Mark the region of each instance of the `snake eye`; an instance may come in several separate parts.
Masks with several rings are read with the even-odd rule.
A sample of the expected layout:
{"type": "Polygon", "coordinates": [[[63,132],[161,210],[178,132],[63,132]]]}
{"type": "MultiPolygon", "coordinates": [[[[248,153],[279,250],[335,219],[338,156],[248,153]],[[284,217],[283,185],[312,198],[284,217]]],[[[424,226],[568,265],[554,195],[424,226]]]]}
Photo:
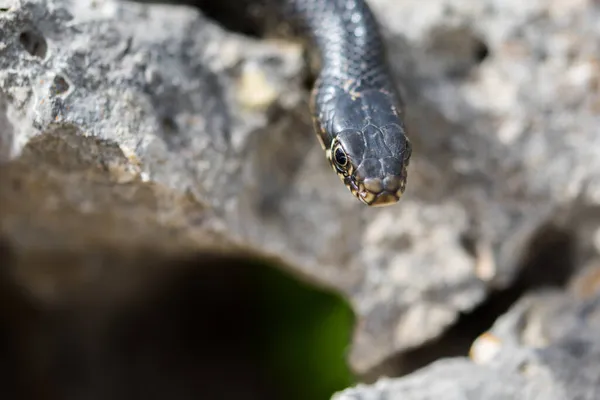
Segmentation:
{"type": "Polygon", "coordinates": [[[344,151],[341,146],[338,145],[334,150],[334,159],[337,165],[341,166],[342,167],[346,166],[348,162],[348,159],[345,152],[344,151]]]}

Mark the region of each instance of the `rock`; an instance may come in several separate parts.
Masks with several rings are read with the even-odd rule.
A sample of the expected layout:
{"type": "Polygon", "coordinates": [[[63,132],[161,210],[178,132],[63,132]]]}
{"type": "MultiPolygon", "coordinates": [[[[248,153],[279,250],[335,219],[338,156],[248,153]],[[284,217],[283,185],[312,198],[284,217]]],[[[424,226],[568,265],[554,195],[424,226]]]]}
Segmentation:
{"type": "MultiPolygon", "coordinates": [[[[598,222],[586,216],[600,203],[598,112],[597,9],[590,2],[535,2],[525,7],[522,2],[437,0],[426,2],[370,0],[384,28],[393,68],[406,98],[408,125],[414,148],[406,197],[395,207],[370,210],[351,197],[331,171],[312,132],[303,86],[304,64],[301,49],[293,43],[272,42],[228,32],[189,7],[139,4],[118,1],[16,0],[0,3],[0,178],[0,233],[22,260],[41,249],[94,256],[93,249],[110,248],[124,253],[146,248],[175,253],[204,248],[238,252],[243,250],[278,260],[290,271],[341,291],[350,299],[360,319],[349,359],[358,373],[365,373],[393,355],[412,349],[441,335],[460,315],[481,303],[490,289],[510,285],[543,227],[552,224],[571,233],[598,231],[598,222]]],[[[49,302],[78,286],[78,279],[65,279],[71,286],[64,288],[52,273],[19,278],[34,297],[49,302]]]]}
{"type": "MultiPolygon", "coordinates": [[[[227,34],[189,9],[113,2],[89,3],[58,1],[16,1],[0,13],[1,46],[0,69],[0,116],[3,162],[0,191],[2,234],[23,257],[40,249],[93,255],[94,249],[109,250],[124,253],[146,248],[177,254],[204,248],[233,251],[239,247],[217,213],[225,213],[227,200],[240,188],[242,159],[236,146],[260,125],[262,115],[249,113],[242,123],[235,120],[244,111],[226,106],[226,100],[236,94],[235,80],[227,78],[226,71],[249,68],[262,60],[281,61],[280,76],[284,75],[289,61],[274,54],[276,47],[255,45],[250,41],[227,34]],[[244,56],[253,54],[251,62],[238,66],[244,56]],[[187,41],[193,36],[195,45],[187,41]]],[[[31,289],[34,295],[43,297],[47,294],[37,286],[31,289]]],[[[56,282],[44,282],[45,287],[56,287],[56,282]]],[[[289,51],[288,58],[294,59],[295,52],[289,51]]]]}
{"type": "Polygon", "coordinates": [[[600,291],[596,290],[596,295],[584,299],[559,290],[546,290],[530,294],[522,299],[487,332],[474,343],[471,353],[471,360],[464,358],[444,359],[407,376],[397,379],[382,379],[370,386],[364,385],[349,389],[335,395],[334,400],[418,399],[441,398],[447,399],[508,400],[516,399],[529,400],[587,400],[597,399],[600,392],[600,366],[597,361],[600,354],[600,291]]]}
{"type": "MultiPolygon", "coordinates": [[[[239,398],[272,400],[286,398],[285,392],[310,393],[310,386],[305,390],[282,385],[286,377],[280,370],[273,372],[272,364],[278,357],[273,350],[273,343],[290,337],[281,326],[280,310],[267,301],[283,286],[295,295],[294,299],[305,298],[296,281],[281,279],[282,273],[243,257],[203,252],[182,256],[167,254],[160,248],[126,253],[93,249],[93,255],[39,250],[28,254],[25,260],[5,250],[0,243],[0,323],[0,373],[2,399],[127,399],[140,397],[146,399],[239,398]],[[17,281],[29,282],[32,275],[39,284],[44,274],[51,275],[45,282],[55,282],[54,290],[60,294],[35,300],[17,281]],[[280,283],[275,291],[269,283],[280,283]]],[[[282,311],[286,305],[298,312],[298,307],[279,296],[278,301],[282,311]]],[[[318,304],[311,312],[324,310],[318,304]]]]}

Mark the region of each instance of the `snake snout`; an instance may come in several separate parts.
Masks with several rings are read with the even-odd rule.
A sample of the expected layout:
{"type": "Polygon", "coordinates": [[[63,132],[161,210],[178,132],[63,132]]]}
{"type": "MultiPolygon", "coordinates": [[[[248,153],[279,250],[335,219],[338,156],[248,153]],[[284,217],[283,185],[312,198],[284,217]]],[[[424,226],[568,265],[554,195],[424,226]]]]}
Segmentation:
{"type": "Polygon", "coordinates": [[[365,160],[355,171],[354,178],[358,189],[355,193],[362,202],[370,206],[381,206],[390,205],[398,202],[403,195],[406,185],[407,175],[406,164],[400,157],[384,157],[382,158],[373,158],[365,160]]]}
{"type": "Polygon", "coordinates": [[[359,199],[369,206],[383,206],[393,204],[398,202],[403,193],[405,177],[401,176],[388,176],[382,178],[368,178],[364,180],[360,186],[363,189],[358,192],[359,199]]]}

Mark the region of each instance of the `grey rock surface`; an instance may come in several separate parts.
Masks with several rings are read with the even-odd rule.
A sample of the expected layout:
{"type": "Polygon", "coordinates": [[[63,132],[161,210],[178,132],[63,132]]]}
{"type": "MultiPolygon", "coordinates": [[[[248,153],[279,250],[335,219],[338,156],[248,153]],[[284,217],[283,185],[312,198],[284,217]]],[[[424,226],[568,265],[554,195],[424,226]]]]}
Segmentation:
{"type": "MultiPolygon", "coordinates": [[[[459,358],[440,360],[423,369],[399,379],[382,379],[370,386],[364,385],[349,389],[335,395],[334,400],[385,399],[419,400],[424,399],[473,400],[592,400],[600,397],[600,334],[600,288],[597,280],[592,284],[595,290],[593,295],[582,296],[577,291],[543,290],[526,296],[497,321],[491,329],[476,340],[471,351],[471,359],[459,358]]],[[[596,267],[594,273],[597,277],[600,270],[596,267]]]]}
{"type": "MultiPolygon", "coordinates": [[[[241,248],[280,260],[295,272],[342,291],[351,300],[360,318],[349,360],[358,372],[365,372],[392,355],[420,345],[442,334],[460,315],[483,301],[489,288],[509,285],[541,227],[552,223],[597,238],[599,219],[590,217],[600,202],[600,123],[598,109],[598,7],[589,1],[511,2],[497,0],[370,1],[383,26],[393,67],[406,98],[409,130],[415,148],[405,197],[397,207],[370,210],[350,196],[328,165],[312,132],[302,80],[304,66],[301,49],[293,44],[252,39],[226,31],[191,8],[111,1],[7,0],[0,2],[0,156],[3,163],[0,190],[1,233],[23,254],[42,247],[88,249],[103,245],[122,249],[146,245],[171,251],[201,247],[241,248]]],[[[35,295],[48,299],[60,292],[50,276],[48,281],[28,284],[35,295]]],[[[583,239],[582,254],[598,250],[598,241],[583,239]]]]}

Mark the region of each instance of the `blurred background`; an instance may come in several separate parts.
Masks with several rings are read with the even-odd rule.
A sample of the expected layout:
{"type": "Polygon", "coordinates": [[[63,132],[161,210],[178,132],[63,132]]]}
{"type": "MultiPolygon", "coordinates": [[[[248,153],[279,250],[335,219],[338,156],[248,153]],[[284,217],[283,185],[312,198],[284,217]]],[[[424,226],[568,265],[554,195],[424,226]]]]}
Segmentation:
{"type": "Polygon", "coordinates": [[[308,101],[315,76],[311,51],[301,42],[265,29],[260,15],[247,16],[241,3],[224,1],[0,0],[0,396],[4,399],[356,399],[597,400],[600,396],[600,111],[600,3],[592,0],[509,2],[502,0],[368,0],[382,30],[393,75],[404,99],[407,130],[413,146],[407,190],[397,206],[369,209],[353,198],[332,171],[314,135],[308,101]]]}

